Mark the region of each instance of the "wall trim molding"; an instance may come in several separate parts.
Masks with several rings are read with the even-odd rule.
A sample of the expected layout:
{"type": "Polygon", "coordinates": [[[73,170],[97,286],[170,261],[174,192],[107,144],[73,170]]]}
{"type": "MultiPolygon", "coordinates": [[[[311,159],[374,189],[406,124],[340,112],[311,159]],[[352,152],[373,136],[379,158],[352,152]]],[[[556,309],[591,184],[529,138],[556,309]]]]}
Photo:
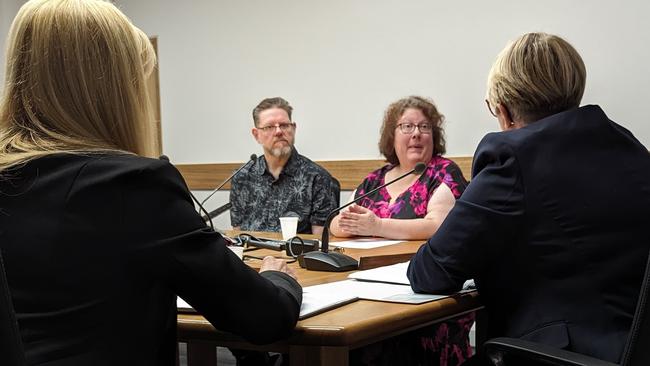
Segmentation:
{"type": "MultiPolygon", "coordinates": [[[[183,176],[188,185],[191,190],[211,190],[221,183],[239,167],[244,163],[217,163],[195,164],[177,164],[176,166],[183,176]]],[[[341,190],[354,190],[366,175],[370,172],[386,164],[384,160],[380,159],[372,160],[337,160],[315,161],[331,173],[341,183],[341,190]]],[[[471,177],[472,156],[462,156],[460,157],[447,157],[456,163],[461,169],[466,179],[471,177]]],[[[228,183],[223,189],[231,189],[228,183]]]]}

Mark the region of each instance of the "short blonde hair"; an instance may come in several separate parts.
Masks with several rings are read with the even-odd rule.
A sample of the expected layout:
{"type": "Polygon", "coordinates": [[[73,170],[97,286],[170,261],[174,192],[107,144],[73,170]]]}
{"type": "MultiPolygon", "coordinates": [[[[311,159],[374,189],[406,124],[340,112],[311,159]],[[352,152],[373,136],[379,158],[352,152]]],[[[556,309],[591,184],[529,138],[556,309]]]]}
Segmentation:
{"type": "Polygon", "coordinates": [[[487,97],[491,105],[503,104],[508,107],[513,119],[518,119],[526,123],[533,122],[553,114],[578,107],[584,92],[586,77],[585,66],[582,59],[576,50],[565,40],[557,36],[544,33],[529,33],[520,37],[505,47],[498,56],[491,69],[487,84],[487,97]]]}
{"type": "Polygon", "coordinates": [[[64,152],[118,151],[152,156],[156,150],[153,132],[153,115],[148,96],[146,81],[155,64],[155,55],[148,37],[131,23],[112,3],[99,0],[30,0],[21,7],[10,29],[7,45],[6,81],[3,98],[0,104],[0,171],[43,155],[64,152]]]}

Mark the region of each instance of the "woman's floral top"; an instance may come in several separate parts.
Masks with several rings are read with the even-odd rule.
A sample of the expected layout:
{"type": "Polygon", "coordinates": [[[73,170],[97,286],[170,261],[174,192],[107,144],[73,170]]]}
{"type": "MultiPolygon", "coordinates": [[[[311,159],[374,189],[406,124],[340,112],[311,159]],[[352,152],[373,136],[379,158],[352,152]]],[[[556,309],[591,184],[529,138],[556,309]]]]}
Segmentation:
{"type": "MultiPolygon", "coordinates": [[[[427,213],[427,205],[434,191],[443,183],[449,187],[455,198],[459,198],[468,184],[459,167],[451,160],[435,155],[428,164],[424,173],[405,191],[400,194],[391,205],[391,196],[385,187],[360,201],[360,205],[369,209],[381,218],[395,218],[402,219],[423,218],[427,213]]],[[[356,191],[355,198],[360,196],[385,183],[385,174],[395,167],[391,163],[367,175],[356,191]]]]}

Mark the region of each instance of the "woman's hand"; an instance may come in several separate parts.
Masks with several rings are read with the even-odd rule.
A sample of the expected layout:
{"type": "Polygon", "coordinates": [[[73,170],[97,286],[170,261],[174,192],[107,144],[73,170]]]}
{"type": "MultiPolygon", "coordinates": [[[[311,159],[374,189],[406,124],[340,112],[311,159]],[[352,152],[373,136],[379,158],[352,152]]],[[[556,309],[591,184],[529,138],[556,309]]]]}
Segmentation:
{"type": "Polygon", "coordinates": [[[285,273],[297,280],[295,272],[292,267],[288,267],[286,261],[270,256],[266,256],[263,260],[261,267],[259,272],[270,271],[268,270],[279,271],[285,273]]]}
{"type": "Polygon", "coordinates": [[[362,206],[354,204],[349,207],[348,209],[341,212],[338,222],[339,228],[344,232],[352,235],[363,236],[381,236],[380,232],[382,223],[381,219],[375,215],[372,211],[362,206]]]}

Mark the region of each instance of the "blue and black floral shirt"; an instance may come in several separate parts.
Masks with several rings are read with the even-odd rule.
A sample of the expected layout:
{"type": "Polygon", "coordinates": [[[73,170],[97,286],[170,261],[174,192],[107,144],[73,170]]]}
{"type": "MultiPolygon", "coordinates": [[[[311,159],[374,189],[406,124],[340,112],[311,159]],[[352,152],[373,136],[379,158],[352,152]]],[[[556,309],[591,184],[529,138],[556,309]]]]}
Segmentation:
{"type": "Polygon", "coordinates": [[[294,148],[289,159],[284,167],[277,180],[272,175],[268,170],[266,160],[262,154],[251,166],[245,168],[233,178],[230,194],[231,207],[231,225],[247,231],[280,231],[279,217],[290,216],[299,216],[297,233],[311,233],[312,225],[323,226],[329,213],[339,206],[340,190],[339,182],[324,169],[309,159],[299,154],[294,148]]]}

